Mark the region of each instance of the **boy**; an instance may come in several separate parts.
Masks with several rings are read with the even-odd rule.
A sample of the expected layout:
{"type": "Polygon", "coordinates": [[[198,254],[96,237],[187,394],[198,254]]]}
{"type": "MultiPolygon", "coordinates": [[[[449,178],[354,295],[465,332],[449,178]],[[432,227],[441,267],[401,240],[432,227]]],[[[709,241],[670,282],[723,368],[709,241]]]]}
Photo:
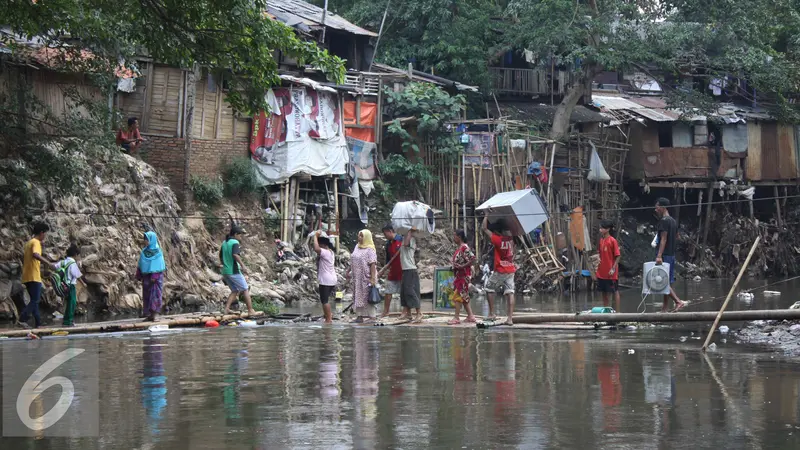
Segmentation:
{"type": "Polygon", "coordinates": [[[513,325],[513,314],[515,303],[515,288],[514,279],[516,268],[513,261],[514,253],[514,239],[508,230],[504,230],[502,234],[500,234],[490,231],[488,227],[488,215],[485,215],[482,223],[482,230],[489,238],[494,248],[494,270],[486,284],[486,288],[489,311],[489,320],[495,320],[494,307],[495,292],[502,287],[503,294],[507,302],[507,316],[506,325],[513,325]]]}
{"type": "Polygon", "coordinates": [[[240,226],[233,224],[220,249],[219,255],[220,261],[223,267],[222,272],[223,279],[231,291],[225,306],[225,314],[230,314],[230,305],[243,294],[248,310],[248,314],[253,315],[255,312],[253,308],[248,285],[245,276],[248,272],[243,263],[240,253],[240,245],[238,238],[245,232],[240,226]]]}
{"type": "Polygon", "coordinates": [[[600,260],[595,276],[597,280],[598,291],[602,292],[603,300],[603,306],[609,306],[609,300],[610,294],[614,294],[615,307],[618,311],[620,307],[620,297],[618,287],[618,270],[621,254],[617,240],[609,234],[614,225],[611,221],[605,220],[601,222],[599,230],[601,236],[598,248],[600,260]]]}
{"type": "Polygon", "coordinates": [[[24,245],[23,265],[22,282],[25,286],[30,298],[30,302],[23,310],[20,316],[20,325],[27,327],[28,316],[33,314],[36,329],[42,325],[39,309],[39,303],[43,287],[41,273],[41,264],[42,262],[51,267],[54,263],[42,256],[42,243],[50,229],[48,225],[40,222],[35,224],[33,228],[33,237],[24,245]]]}
{"type": "Polygon", "coordinates": [[[395,232],[391,223],[387,223],[382,230],[387,241],[385,249],[386,253],[386,263],[389,267],[386,285],[384,289],[384,309],[382,317],[387,317],[389,313],[392,296],[399,293],[403,274],[403,270],[399,256],[395,257],[398,253],[402,245],[402,236],[395,232]]]}
{"type": "Polygon", "coordinates": [[[74,326],[74,316],[77,306],[77,296],[76,285],[79,280],[85,285],[82,274],[78,266],[76,259],[80,254],[80,248],[73,242],[68,249],[66,254],[66,258],[57,263],[53,266],[56,271],[66,266],[67,282],[70,291],[65,299],[65,310],[63,320],[63,326],[69,327],[74,326]]]}
{"type": "Polygon", "coordinates": [[[128,128],[126,129],[120,129],[117,134],[116,139],[116,143],[122,148],[124,152],[134,156],[144,140],[141,135],[139,129],[139,123],[137,117],[132,117],[127,120],[128,128]]]}
{"type": "Polygon", "coordinates": [[[686,302],[679,299],[672,286],[675,282],[675,253],[677,245],[677,238],[678,228],[676,220],[670,216],[667,208],[671,205],[667,198],[659,198],[656,203],[655,210],[656,214],[660,218],[657,227],[657,253],[655,263],[659,265],[665,262],[670,266],[669,274],[670,278],[670,294],[663,297],[662,312],[667,312],[668,299],[671,297],[675,303],[675,307],[673,311],[677,311],[686,306],[686,302]]]}

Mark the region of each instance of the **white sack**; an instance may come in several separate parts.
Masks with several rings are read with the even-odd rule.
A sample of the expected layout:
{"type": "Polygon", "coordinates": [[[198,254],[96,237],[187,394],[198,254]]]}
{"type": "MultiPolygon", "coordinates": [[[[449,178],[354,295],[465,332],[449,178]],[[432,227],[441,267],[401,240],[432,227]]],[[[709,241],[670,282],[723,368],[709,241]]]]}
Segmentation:
{"type": "Polygon", "coordinates": [[[589,181],[598,182],[604,182],[610,180],[610,176],[606,171],[604,167],[593,143],[590,141],[592,148],[591,159],[590,159],[588,179],[589,181]]]}
{"type": "Polygon", "coordinates": [[[435,229],[434,212],[429,206],[423,203],[415,201],[409,201],[405,202],[398,202],[394,207],[391,215],[392,219],[392,224],[396,232],[404,235],[412,228],[422,233],[432,234],[435,229]]]}

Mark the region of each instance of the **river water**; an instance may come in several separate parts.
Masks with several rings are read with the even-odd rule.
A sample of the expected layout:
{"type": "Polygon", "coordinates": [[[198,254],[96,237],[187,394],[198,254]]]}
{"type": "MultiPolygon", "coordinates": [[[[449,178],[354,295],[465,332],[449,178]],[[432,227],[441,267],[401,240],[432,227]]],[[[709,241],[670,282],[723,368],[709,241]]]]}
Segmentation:
{"type": "MultiPolygon", "coordinates": [[[[560,331],[461,328],[292,325],[273,325],[251,329],[189,330],[164,334],[133,333],[99,337],[53,338],[40,341],[5,340],[0,345],[3,375],[33,372],[38,366],[30,361],[33,355],[78,346],[97,352],[100,368],[94,375],[85,367],[72,367],[67,376],[100,383],[96,399],[77,391],[75,404],[98,403],[99,436],[82,438],[28,438],[0,437],[0,449],[233,449],[504,449],[509,448],[716,449],[800,448],[800,361],[768,350],[735,343],[732,336],[706,357],[698,351],[702,326],[666,330],[642,328],[634,331],[560,331]]],[[[584,293],[573,297],[524,298],[522,306],[546,311],[573,311],[599,303],[599,297],[584,293]]],[[[731,309],[781,307],[793,303],[790,293],[796,286],[782,285],[783,296],[775,299],[758,295],[750,305],[735,300],[731,309]]],[[[723,296],[728,282],[685,283],[684,298],[723,296]]],[[[633,289],[623,295],[622,311],[635,311],[642,297],[633,289]]],[[[15,413],[15,396],[3,391],[0,404],[5,414],[15,413]]],[[[696,304],[696,309],[713,309],[722,300],[696,304]]],[[[4,420],[3,435],[10,434],[4,420]]]]}
{"type": "MultiPolygon", "coordinates": [[[[800,362],[742,346],[723,346],[706,359],[698,350],[699,340],[680,342],[675,332],[549,332],[528,330],[408,327],[291,326],[250,329],[229,328],[206,331],[195,330],[162,335],[132,334],[109,337],[5,342],[0,347],[5,356],[16,355],[14,367],[3,367],[3,372],[28,370],[26,355],[54,347],[96,345],[100,360],[99,399],[76,397],[80,402],[99,401],[100,436],[96,438],[0,438],[0,448],[55,449],[173,449],[268,449],[395,448],[399,449],[668,448],[800,448],[800,362]]],[[[14,407],[14,398],[1,398],[5,412],[14,407]]],[[[73,377],[82,377],[81,368],[71,371],[73,377]]]]}

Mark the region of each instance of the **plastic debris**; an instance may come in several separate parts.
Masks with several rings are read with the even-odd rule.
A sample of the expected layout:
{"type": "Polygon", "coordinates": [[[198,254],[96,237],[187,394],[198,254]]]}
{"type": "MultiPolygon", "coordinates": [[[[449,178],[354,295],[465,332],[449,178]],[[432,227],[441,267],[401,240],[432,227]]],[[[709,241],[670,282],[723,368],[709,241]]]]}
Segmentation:
{"type": "Polygon", "coordinates": [[[219,327],[219,323],[215,320],[210,320],[205,322],[205,327],[210,328],[214,328],[219,327]]]}
{"type": "Polygon", "coordinates": [[[740,292],[736,295],[738,299],[745,302],[749,302],[753,300],[754,296],[755,295],[749,292],[740,292]]]}
{"type": "Polygon", "coordinates": [[[711,343],[707,348],[707,349],[712,351],[716,350],[717,347],[715,343],[711,343]]]}
{"type": "Polygon", "coordinates": [[[781,294],[781,292],[777,291],[772,291],[766,290],[763,292],[765,296],[780,296],[781,294]]]}
{"type": "Polygon", "coordinates": [[[629,349],[627,350],[628,354],[635,354],[635,350],[633,349],[629,349]]]}
{"type": "Polygon", "coordinates": [[[727,334],[729,331],[729,327],[724,325],[720,325],[718,329],[721,334],[727,334]]]}
{"type": "Polygon", "coordinates": [[[56,319],[63,319],[63,315],[62,314],[58,312],[54,312],[52,316],[56,319]]]}
{"type": "Polygon", "coordinates": [[[158,324],[156,325],[152,325],[147,329],[151,332],[158,332],[167,331],[170,327],[166,324],[158,324]]]}
{"type": "Polygon", "coordinates": [[[702,280],[701,276],[697,275],[692,279],[696,282],[698,282],[702,281],[702,280]]]}
{"type": "Polygon", "coordinates": [[[248,320],[244,320],[239,323],[239,326],[244,327],[256,327],[258,326],[256,322],[257,321],[248,320]]]}
{"type": "Polygon", "coordinates": [[[629,325],[624,328],[628,331],[634,331],[638,328],[637,327],[633,325],[629,325]]]}
{"type": "Polygon", "coordinates": [[[680,342],[686,342],[688,339],[688,337],[684,336],[682,336],[679,338],[680,342]]]}

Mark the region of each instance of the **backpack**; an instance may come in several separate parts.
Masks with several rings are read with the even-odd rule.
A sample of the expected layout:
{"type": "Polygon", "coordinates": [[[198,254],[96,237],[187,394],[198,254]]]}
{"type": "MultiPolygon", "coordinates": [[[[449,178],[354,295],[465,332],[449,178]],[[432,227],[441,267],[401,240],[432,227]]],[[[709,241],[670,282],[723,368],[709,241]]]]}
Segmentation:
{"type": "Polygon", "coordinates": [[[50,275],[50,281],[57,296],[61,298],[66,298],[69,293],[69,267],[76,262],[70,261],[65,264],[63,264],[54,272],[50,275]]]}

